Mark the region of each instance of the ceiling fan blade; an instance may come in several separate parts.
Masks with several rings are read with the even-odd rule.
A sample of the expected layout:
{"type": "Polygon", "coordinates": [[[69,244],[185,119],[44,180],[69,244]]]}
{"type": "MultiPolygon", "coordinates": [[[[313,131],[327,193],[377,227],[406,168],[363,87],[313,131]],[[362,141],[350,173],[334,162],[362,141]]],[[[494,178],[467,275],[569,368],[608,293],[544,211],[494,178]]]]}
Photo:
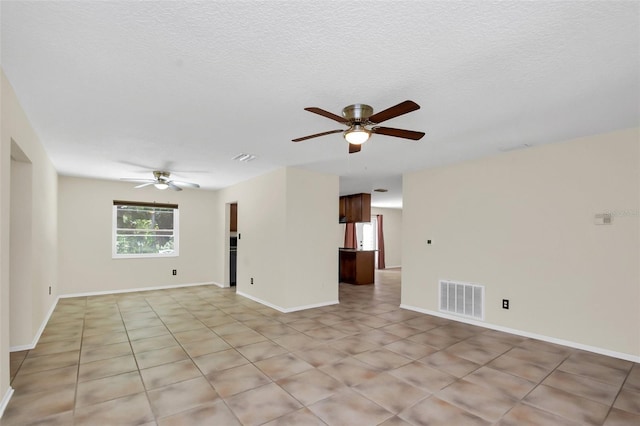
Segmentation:
{"type": "Polygon", "coordinates": [[[152,183],[156,181],[153,179],[149,179],[131,178],[121,178],[120,180],[122,181],[138,183],[152,183]]]}
{"type": "Polygon", "coordinates": [[[152,185],[155,183],[153,182],[149,182],[145,183],[135,186],[134,189],[137,189],[152,185]]]}
{"type": "Polygon", "coordinates": [[[166,184],[167,184],[169,189],[176,191],[182,191],[182,188],[181,188],[176,185],[174,185],[173,181],[167,181],[166,184]]]}
{"type": "Polygon", "coordinates": [[[370,116],[368,120],[372,123],[379,123],[419,109],[421,107],[413,101],[408,100],[401,103],[377,113],[370,116]]]}
{"type": "Polygon", "coordinates": [[[339,129],[335,130],[320,133],[307,136],[291,140],[294,142],[298,142],[313,138],[322,136],[335,133],[340,133],[344,131],[345,130],[339,129]]]}
{"type": "Polygon", "coordinates": [[[187,182],[179,181],[174,181],[176,180],[170,182],[174,184],[174,185],[181,186],[183,186],[195,188],[200,188],[200,185],[196,183],[187,182]]]}
{"type": "Polygon", "coordinates": [[[349,154],[360,152],[362,145],[353,144],[349,144],[349,154]]]}
{"type": "Polygon", "coordinates": [[[337,115],[322,109],[315,107],[306,107],[308,108],[303,108],[307,111],[315,113],[343,124],[348,124],[349,122],[350,121],[345,118],[337,115]]]}
{"type": "Polygon", "coordinates": [[[414,140],[418,140],[422,138],[425,134],[424,132],[413,131],[401,129],[392,128],[384,127],[373,127],[371,130],[373,133],[390,136],[408,139],[414,140]]]}

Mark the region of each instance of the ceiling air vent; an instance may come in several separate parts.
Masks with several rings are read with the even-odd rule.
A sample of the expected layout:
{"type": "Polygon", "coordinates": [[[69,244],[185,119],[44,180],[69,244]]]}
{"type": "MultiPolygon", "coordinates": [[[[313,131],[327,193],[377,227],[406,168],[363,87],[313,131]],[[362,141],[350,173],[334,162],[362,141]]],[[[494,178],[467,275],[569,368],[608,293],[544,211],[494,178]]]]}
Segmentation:
{"type": "Polygon", "coordinates": [[[245,153],[241,153],[232,158],[232,160],[233,160],[241,162],[249,162],[254,160],[258,157],[257,156],[250,154],[245,153]]]}
{"type": "Polygon", "coordinates": [[[523,143],[525,144],[521,144],[513,146],[509,146],[498,148],[502,152],[509,152],[528,148],[532,146],[532,144],[528,143],[523,143]]]}

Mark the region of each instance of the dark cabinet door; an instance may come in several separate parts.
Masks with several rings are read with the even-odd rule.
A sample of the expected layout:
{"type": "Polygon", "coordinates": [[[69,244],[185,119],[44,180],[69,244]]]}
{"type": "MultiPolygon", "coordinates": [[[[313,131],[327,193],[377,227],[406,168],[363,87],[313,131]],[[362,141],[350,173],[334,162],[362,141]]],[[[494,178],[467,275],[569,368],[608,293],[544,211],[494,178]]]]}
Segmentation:
{"type": "Polygon", "coordinates": [[[363,194],[359,194],[361,199],[360,206],[360,220],[357,222],[371,222],[371,194],[365,193],[361,193],[363,194]]]}
{"type": "Polygon", "coordinates": [[[234,204],[230,204],[230,231],[233,232],[237,232],[237,204],[233,203],[234,204]]]}
{"type": "Polygon", "coordinates": [[[374,259],[375,251],[340,250],[339,257],[339,278],[341,282],[359,285],[374,283],[374,259]]]}
{"type": "Polygon", "coordinates": [[[357,222],[360,215],[360,200],[356,196],[352,195],[348,196],[346,204],[346,211],[347,223],[357,222]]]}
{"type": "Polygon", "coordinates": [[[371,194],[362,193],[360,194],[356,194],[340,197],[340,218],[342,218],[342,210],[344,207],[344,220],[339,220],[342,223],[370,222],[371,218],[371,194]]]}

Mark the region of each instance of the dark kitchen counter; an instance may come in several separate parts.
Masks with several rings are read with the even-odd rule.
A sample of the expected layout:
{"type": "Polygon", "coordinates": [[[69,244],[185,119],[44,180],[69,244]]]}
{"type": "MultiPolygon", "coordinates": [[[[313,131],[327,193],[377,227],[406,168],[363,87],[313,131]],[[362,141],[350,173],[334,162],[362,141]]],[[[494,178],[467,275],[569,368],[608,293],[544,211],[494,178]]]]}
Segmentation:
{"type": "Polygon", "coordinates": [[[375,257],[376,250],[365,250],[346,248],[339,248],[339,258],[340,282],[361,285],[374,283],[375,257]]]}

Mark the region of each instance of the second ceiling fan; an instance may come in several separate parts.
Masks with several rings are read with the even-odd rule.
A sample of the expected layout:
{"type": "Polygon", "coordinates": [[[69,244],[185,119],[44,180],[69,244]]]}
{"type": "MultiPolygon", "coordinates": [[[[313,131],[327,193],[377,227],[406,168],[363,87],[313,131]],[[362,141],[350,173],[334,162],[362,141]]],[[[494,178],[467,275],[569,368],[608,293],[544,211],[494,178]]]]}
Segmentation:
{"type": "Polygon", "coordinates": [[[337,133],[344,133],[344,137],[349,143],[349,153],[360,152],[362,144],[368,140],[372,133],[414,140],[419,140],[426,134],[422,132],[378,126],[376,125],[385,121],[413,111],[417,110],[421,107],[413,101],[408,100],[377,113],[373,115],[373,107],[363,104],[356,104],[345,107],[342,112],[342,116],[340,116],[316,107],[311,107],[305,108],[305,110],[318,114],[348,126],[346,130],[338,129],[307,136],[291,140],[294,142],[298,142],[317,137],[337,133]]]}
{"type": "Polygon", "coordinates": [[[166,171],[159,171],[157,170],[153,172],[154,179],[126,178],[121,178],[123,181],[139,183],[138,185],[133,188],[137,189],[153,185],[156,188],[161,190],[170,189],[176,191],[182,191],[182,186],[194,188],[199,188],[200,184],[174,180],[170,178],[170,172],[166,171]]]}

